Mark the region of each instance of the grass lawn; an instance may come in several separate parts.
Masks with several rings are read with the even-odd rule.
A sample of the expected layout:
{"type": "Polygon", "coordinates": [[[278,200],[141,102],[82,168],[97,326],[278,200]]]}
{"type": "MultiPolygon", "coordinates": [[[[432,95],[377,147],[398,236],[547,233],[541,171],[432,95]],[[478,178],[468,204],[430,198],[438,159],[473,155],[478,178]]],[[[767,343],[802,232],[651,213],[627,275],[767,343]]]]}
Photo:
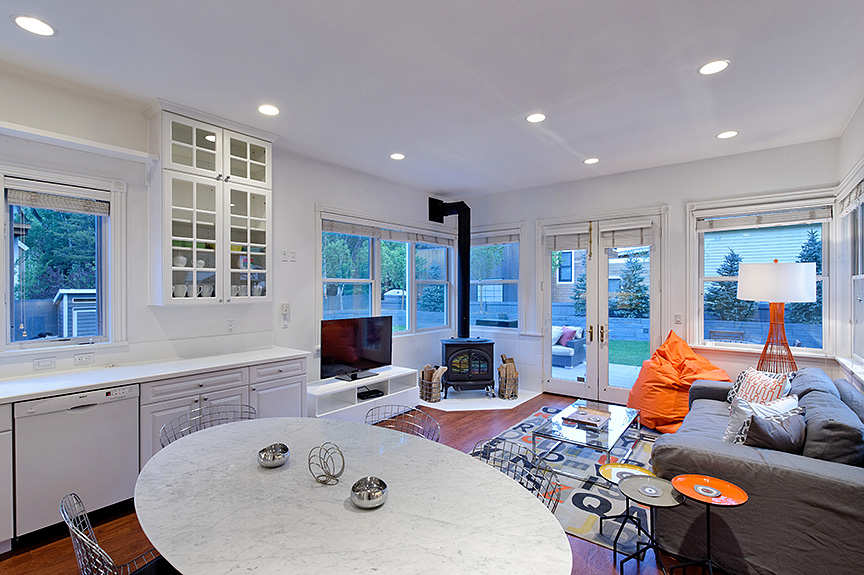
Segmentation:
{"type": "Polygon", "coordinates": [[[641,366],[643,361],[650,358],[650,349],[648,341],[613,340],[609,340],[609,363],[620,365],[641,366]]]}

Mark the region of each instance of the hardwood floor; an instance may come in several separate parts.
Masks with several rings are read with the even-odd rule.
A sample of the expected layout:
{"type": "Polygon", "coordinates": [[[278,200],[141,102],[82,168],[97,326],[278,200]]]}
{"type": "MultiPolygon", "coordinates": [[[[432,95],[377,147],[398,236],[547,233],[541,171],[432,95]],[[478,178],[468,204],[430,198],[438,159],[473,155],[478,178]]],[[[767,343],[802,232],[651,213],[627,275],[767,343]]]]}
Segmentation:
{"type": "MultiPolygon", "coordinates": [[[[512,409],[488,411],[447,412],[426,407],[422,409],[438,420],[442,427],[441,443],[464,452],[469,451],[478,440],[490,438],[519,422],[543,406],[564,407],[574,400],[564,396],[543,394],[512,409]]],[[[63,528],[0,557],[0,575],[78,575],[78,570],[68,533],[63,528]]],[[[129,560],[148,549],[150,545],[140,528],[134,512],[122,510],[104,518],[92,517],[98,542],[119,564],[129,560]]],[[[606,575],[618,573],[617,565],[612,565],[612,551],[568,535],[573,556],[572,575],[606,575]]],[[[647,557],[638,567],[631,562],[626,566],[627,572],[643,575],[657,575],[661,570],[652,553],[648,552],[647,557]]],[[[664,556],[662,560],[667,567],[676,561],[664,556]]]]}

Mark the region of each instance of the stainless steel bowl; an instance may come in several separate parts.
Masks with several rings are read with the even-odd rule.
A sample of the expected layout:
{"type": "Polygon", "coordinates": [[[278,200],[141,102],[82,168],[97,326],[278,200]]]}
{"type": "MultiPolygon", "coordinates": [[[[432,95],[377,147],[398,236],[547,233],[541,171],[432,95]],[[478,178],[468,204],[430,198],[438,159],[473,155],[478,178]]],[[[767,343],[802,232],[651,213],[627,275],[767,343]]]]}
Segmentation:
{"type": "Polygon", "coordinates": [[[372,476],[368,476],[360,479],[353,484],[351,491],[351,500],[353,504],[360,508],[369,509],[378,507],[384,504],[387,498],[387,486],[385,482],[379,478],[372,476]]]}
{"type": "Polygon", "coordinates": [[[290,453],[288,446],[282,443],[275,443],[262,449],[258,453],[258,463],[262,466],[268,468],[273,468],[281,466],[288,461],[290,453]]]}

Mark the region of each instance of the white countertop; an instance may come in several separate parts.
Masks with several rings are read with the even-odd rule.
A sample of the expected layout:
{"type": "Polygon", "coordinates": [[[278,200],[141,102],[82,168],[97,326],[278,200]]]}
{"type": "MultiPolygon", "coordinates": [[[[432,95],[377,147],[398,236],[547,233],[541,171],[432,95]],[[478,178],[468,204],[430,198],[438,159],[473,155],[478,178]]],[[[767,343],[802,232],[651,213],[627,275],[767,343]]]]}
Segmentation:
{"type": "Polygon", "coordinates": [[[306,418],[268,418],[227,424],[206,429],[172,443],[151,458],[139,475],[135,493],[136,514],[147,537],[169,562],[184,575],[352,574],[479,575],[487,574],[560,575],[570,574],[572,559],[569,542],[559,522],[535,496],[507,476],[468,455],[438,443],[383,428],[333,420],[306,418]],[[337,486],[318,485],[306,467],[309,450],[330,440],[344,452],[346,470],[337,486]],[[350,501],[350,488],[358,478],[368,475],[378,476],[388,484],[388,498],[383,506],[372,510],[357,509],[350,501]],[[288,464],[267,470],[256,463],[257,450],[275,442],[285,442],[292,451],[288,464]]]}
{"type": "Polygon", "coordinates": [[[81,391],[139,383],[171,377],[187,375],[215,369],[228,369],[247,366],[256,363],[302,358],[309,358],[310,353],[302,350],[280,347],[274,347],[265,349],[222,355],[189,359],[174,359],[166,361],[154,361],[49,374],[23,376],[0,381],[0,404],[9,403],[81,391]]]}

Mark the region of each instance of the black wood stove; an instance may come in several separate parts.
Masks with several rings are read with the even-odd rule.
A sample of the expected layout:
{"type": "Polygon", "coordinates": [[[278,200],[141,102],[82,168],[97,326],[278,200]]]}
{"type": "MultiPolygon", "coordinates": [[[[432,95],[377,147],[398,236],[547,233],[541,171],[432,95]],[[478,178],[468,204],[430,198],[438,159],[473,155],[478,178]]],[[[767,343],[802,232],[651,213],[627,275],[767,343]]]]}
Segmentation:
{"type": "Polygon", "coordinates": [[[442,341],[442,365],[448,368],[442,379],[445,400],[450,387],[459,391],[485,389],[488,395],[494,396],[494,340],[470,337],[470,209],[463,201],[448,203],[429,197],[429,220],[443,223],[445,216],[457,214],[457,337],[442,341]]]}

